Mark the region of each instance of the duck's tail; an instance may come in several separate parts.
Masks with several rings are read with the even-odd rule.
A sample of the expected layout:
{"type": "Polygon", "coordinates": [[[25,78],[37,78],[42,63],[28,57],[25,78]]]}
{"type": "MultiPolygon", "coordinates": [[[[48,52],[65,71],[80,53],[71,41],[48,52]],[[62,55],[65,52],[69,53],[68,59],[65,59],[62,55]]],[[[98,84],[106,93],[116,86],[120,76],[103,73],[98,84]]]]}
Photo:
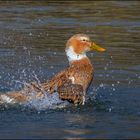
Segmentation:
{"type": "Polygon", "coordinates": [[[9,103],[13,103],[11,104],[15,103],[15,99],[10,97],[8,94],[0,94],[0,104],[9,103]]]}
{"type": "Polygon", "coordinates": [[[0,94],[0,104],[6,104],[4,103],[12,104],[25,102],[27,99],[28,98],[19,92],[14,92],[10,93],[0,94]]]}

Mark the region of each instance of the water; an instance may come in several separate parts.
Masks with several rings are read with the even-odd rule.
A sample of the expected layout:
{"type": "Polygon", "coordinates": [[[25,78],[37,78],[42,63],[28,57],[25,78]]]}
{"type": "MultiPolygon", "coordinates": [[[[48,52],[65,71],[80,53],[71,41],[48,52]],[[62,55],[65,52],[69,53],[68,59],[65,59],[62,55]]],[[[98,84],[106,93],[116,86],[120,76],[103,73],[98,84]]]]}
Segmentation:
{"type": "Polygon", "coordinates": [[[40,108],[43,103],[39,106],[34,108],[29,106],[28,107],[18,106],[0,106],[0,138],[140,138],[140,64],[140,49],[139,45],[140,27],[140,9],[140,1],[85,1],[47,1],[22,2],[15,1],[7,2],[1,1],[0,4],[0,92],[4,92],[22,89],[24,82],[38,81],[43,82],[57,72],[68,66],[68,62],[64,52],[65,43],[68,38],[77,33],[85,33],[91,36],[93,40],[108,50],[104,53],[91,52],[88,55],[95,69],[95,77],[88,91],[87,101],[85,106],[67,106],[63,108],[45,109],[40,108]]]}

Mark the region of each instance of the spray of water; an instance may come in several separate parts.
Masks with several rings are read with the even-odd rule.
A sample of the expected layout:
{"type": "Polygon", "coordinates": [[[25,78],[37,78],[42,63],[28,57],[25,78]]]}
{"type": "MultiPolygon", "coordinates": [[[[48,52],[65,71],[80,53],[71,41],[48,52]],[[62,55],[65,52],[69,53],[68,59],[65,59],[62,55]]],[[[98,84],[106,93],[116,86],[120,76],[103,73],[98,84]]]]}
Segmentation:
{"type": "MultiPolygon", "coordinates": [[[[26,92],[28,93],[28,95],[30,95],[31,98],[32,99],[24,103],[24,106],[29,106],[27,107],[33,108],[37,110],[42,110],[51,109],[62,108],[66,107],[69,103],[66,101],[61,101],[63,100],[59,99],[59,96],[57,92],[56,92],[52,94],[50,94],[43,90],[42,86],[41,88],[41,83],[39,79],[35,73],[33,70],[32,74],[35,80],[37,85],[40,87],[44,94],[45,95],[41,98],[36,98],[37,92],[36,90],[32,89],[30,91],[26,91],[27,90],[23,91],[23,94],[26,94],[26,92]],[[30,92],[29,94],[28,92],[30,92]]],[[[25,82],[15,81],[22,84],[24,84],[24,87],[30,87],[31,85],[29,83],[25,82]]]]}
{"type": "Polygon", "coordinates": [[[67,101],[63,101],[59,99],[58,93],[55,93],[51,94],[45,94],[45,96],[43,98],[39,99],[35,98],[29,101],[24,105],[27,106],[31,108],[33,108],[39,111],[49,109],[63,108],[67,106],[69,103],[67,101]]]}

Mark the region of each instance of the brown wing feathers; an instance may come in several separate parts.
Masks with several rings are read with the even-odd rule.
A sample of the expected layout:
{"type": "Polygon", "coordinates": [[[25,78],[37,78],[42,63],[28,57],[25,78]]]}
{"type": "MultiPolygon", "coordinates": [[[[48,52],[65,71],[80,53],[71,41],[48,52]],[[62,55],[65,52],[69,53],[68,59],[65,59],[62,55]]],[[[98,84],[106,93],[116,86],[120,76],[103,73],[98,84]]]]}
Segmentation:
{"type": "Polygon", "coordinates": [[[63,71],[59,73],[54,77],[45,83],[42,84],[42,86],[44,89],[45,90],[49,92],[50,93],[52,93],[57,90],[57,88],[65,84],[66,82],[67,84],[72,82],[71,81],[68,77],[66,69],[65,71],[63,71]]]}

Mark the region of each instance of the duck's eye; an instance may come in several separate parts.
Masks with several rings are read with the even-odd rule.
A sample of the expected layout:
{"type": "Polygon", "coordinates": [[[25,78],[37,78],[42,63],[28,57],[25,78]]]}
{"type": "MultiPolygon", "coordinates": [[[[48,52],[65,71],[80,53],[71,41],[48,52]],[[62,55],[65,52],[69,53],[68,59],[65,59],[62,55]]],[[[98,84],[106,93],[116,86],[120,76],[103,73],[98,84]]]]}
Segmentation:
{"type": "Polygon", "coordinates": [[[88,40],[84,39],[82,41],[86,42],[88,40]]]}

